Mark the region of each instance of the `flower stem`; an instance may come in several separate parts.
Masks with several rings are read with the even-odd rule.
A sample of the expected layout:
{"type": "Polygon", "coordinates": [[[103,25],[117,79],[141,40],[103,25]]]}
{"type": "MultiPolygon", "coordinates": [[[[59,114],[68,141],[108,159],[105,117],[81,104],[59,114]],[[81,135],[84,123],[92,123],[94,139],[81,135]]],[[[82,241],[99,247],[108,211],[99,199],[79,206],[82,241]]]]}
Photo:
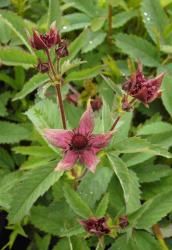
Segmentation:
{"type": "Polygon", "coordinates": [[[58,83],[55,85],[56,95],[57,93],[57,98],[59,105],[61,116],[62,121],[63,125],[64,130],[65,129],[67,128],[66,124],[66,120],[64,108],[63,103],[61,92],[61,85],[62,84],[58,83]]]}
{"type": "Polygon", "coordinates": [[[156,225],[153,225],[152,229],[155,235],[159,242],[162,249],[163,250],[169,250],[169,249],[165,242],[160,228],[158,224],[154,224],[156,225]]]}
{"type": "Polygon", "coordinates": [[[109,44],[112,44],[112,6],[113,5],[109,4],[108,11],[108,29],[109,27],[108,32],[108,38],[109,44]]]}
{"type": "Polygon", "coordinates": [[[54,77],[54,80],[49,74],[50,80],[56,85],[54,85],[56,93],[57,98],[57,102],[59,105],[61,116],[63,127],[65,129],[67,128],[66,124],[66,120],[64,108],[61,92],[61,80],[57,78],[56,72],[53,65],[50,55],[48,48],[47,50],[45,50],[50,66],[52,72],[54,77]]]}
{"type": "Polygon", "coordinates": [[[118,116],[114,122],[110,130],[111,131],[113,131],[117,124],[121,118],[121,116],[118,116]]]}

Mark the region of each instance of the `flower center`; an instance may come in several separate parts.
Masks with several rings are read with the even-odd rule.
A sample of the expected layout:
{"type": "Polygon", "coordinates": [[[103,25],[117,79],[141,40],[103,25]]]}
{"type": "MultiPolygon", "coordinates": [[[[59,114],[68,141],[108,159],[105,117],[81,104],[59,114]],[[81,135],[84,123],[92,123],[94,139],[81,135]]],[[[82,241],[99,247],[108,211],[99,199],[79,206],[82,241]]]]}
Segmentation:
{"type": "Polygon", "coordinates": [[[88,143],[88,141],[86,137],[82,135],[78,134],[75,134],[72,139],[72,147],[73,149],[80,150],[86,147],[88,143]]]}

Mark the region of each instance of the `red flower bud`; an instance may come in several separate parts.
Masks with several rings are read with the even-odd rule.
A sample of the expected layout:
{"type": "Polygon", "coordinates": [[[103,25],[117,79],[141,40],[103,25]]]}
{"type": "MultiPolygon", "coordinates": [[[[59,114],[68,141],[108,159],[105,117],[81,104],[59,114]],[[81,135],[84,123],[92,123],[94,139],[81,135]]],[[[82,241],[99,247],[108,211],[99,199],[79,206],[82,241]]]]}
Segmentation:
{"type": "Polygon", "coordinates": [[[90,103],[93,110],[93,111],[97,111],[100,110],[103,104],[102,99],[98,96],[94,99],[92,99],[90,103]]]}
{"type": "Polygon", "coordinates": [[[51,28],[50,26],[50,31],[45,34],[39,34],[39,32],[35,30],[33,32],[33,37],[31,38],[29,38],[31,46],[35,49],[38,50],[44,50],[50,48],[55,45],[59,43],[60,43],[60,36],[56,27],[55,28],[55,23],[52,23],[51,28]]]}
{"type": "Polygon", "coordinates": [[[127,216],[123,216],[119,217],[119,226],[123,229],[127,227],[129,225],[128,218],[127,216]]]}
{"type": "Polygon", "coordinates": [[[48,62],[42,63],[44,62],[39,61],[38,65],[37,66],[37,70],[41,73],[45,73],[49,72],[50,68],[50,66],[48,62]]]}
{"type": "Polygon", "coordinates": [[[91,218],[87,220],[81,220],[80,223],[85,229],[85,230],[91,234],[95,234],[98,238],[99,237],[103,235],[111,233],[110,232],[110,230],[108,226],[107,225],[107,219],[104,217],[98,219],[93,217],[94,218],[91,218]]]}
{"type": "Polygon", "coordinates": [[[59,46],[56,50],[57,57],[60,58],[68,56],[69,53],[67,47],[67,42],[64,40],[60,42],[59,46]]]}
{"type": "Polygon", "coordinates": [[[125,111],[129,112],[132,108],[132,105],[128,102],[128,98],[125,94],[122,99],[122,110],[125,111]]]}
{"type": "Polygon", "coordinates": [[[143,74],[142,70],[142,66],[139,62],[138,64],[138,68],[136,72],[136,73],[133,74],[127,82],[122,85],[123,90],[127,92],[127,94],[139,100],[145,104],[147,107],[148,103],[149,103],[153,101],[158,97],[160,96],[160,87],[162,82],[163,76],[164,78],[164,73],[163,73],[152,79],[147,79],[143,74]]]}

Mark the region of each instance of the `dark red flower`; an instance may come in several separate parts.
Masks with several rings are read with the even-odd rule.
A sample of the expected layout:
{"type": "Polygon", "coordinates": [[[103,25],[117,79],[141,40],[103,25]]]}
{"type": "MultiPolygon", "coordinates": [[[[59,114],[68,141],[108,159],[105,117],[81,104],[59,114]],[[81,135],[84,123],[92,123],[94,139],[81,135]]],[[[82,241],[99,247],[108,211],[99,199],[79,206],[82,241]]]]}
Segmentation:
{"type": "Polygon", "coordinates": [[[129,80],[125,83],[122,85],[123,90],[127,92],[127,94],[139,100],[145,104],[146,105],[151,102],[155,100],[156,98],[160,96],[161,93],[160,88],[162,82],[163,76],[164,78],[164,73],[162,73],[156,77],[151,79],[148,79],[144,76],[141,63],[138,63],[138,67],[136,73],[132,74],[129,80]]]}
{"type": "Polygon", "coordinates": [[[119,217],[119,226],[123,229],[127,227],[129,225],[128,218],[127,216],[123,216],[119,217]]]}
{"type": "Polygon", "coordinates": [[[50,31],[45,34],[39,34],[39,32],[35,30],[33,32],[33,37],[31,37],[29,38],[31,46],[35,49],[40,50],[44,50],[50,48],[55,45],[59,43],[60,43],[60,36],[57,29],[54,22],[53,24],[52,22],[51,28],[50,26],[50,31]]]}
{"type": "Polygon", "coordinates": [[[100,110],[103,104],[101,97],[97,96],[94,100],[93,98],[90,103],[93,110],[94,111],[96,111],[100,110]]]}
{"type": "Polygon", "coordinates": [[[87,220],[81,220],[80,223],[88,233],[93,234],[94,234],[98,237],[101,237],[103,235],[108,234],[110,233],[110,229],[107,224],[107,219],[104,217],[97,219],[99,218],[92,217],[94,218],[91,218],[87,220]]]}
{"type": "Polygon", "coordinates": [[[45,73],[49,72],[50,68],[50,66],[48,62],[44,62],[44,63],[40,61],[39,62],[37,66],[37,70],[41,73],[45,73]]]}
{"type": "Polygon", "coordinates": [[[56,50],[57,57],[60,58],[68,56],[69,53],[67,47],[68,45],[66,41],[64,40],[60,42],[59,46],[56,50]]]}

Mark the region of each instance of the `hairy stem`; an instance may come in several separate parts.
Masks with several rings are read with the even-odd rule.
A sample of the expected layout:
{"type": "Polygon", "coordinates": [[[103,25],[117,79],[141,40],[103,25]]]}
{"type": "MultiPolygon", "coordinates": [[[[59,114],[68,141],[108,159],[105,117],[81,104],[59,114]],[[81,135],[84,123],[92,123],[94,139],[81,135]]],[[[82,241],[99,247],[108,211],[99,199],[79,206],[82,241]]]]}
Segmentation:
{"type": "Polygon", "coordinates": [[[112,5],[109,5],[108,10],[108,39],[110,45],[112,42],[112,5]]]}
{"type": "Polygon", "coordinates": [[[162,249],[163,250],[169,250],[169,249],[165,242],[160,228],[158,224],[154,224],[156,225],[153,225],[152,229],[155,235],[159,242],[162,249]]]}

